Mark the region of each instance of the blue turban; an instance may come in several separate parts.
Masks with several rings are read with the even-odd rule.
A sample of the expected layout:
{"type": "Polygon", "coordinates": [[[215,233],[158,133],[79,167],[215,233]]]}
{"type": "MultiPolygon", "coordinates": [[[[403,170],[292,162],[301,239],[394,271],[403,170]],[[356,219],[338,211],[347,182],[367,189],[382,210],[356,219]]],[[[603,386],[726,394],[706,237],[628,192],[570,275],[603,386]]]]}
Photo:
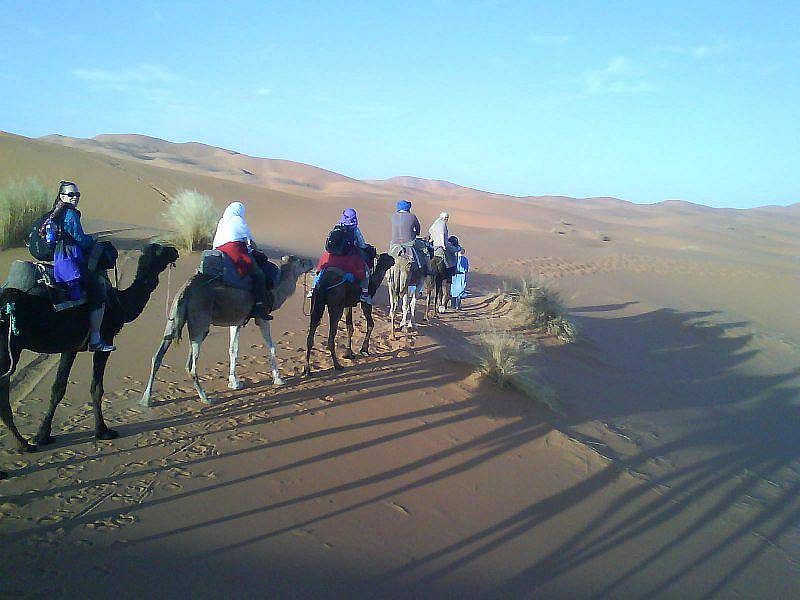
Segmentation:
{"type": "Polygon", "coordinates": [[[408,211],[410,210],[412,205],[410,201],[404,200],[399,200],[396,205],[397,211],[408,211]]]}

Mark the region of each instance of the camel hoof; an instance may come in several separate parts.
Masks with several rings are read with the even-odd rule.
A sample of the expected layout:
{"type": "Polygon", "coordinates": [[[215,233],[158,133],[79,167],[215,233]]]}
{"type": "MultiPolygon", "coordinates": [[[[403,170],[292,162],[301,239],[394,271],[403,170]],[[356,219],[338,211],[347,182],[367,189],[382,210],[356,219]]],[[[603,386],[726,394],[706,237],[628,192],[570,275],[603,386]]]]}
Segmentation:
{"type": "Polygon", "coordinates": [[[45,436],[36,435],[36,442],[37,446],[49,445],[55,442],[55,437],[49,434],[45,436]]]}
{"type": "Polygon", "coordinates": [[[228,387],[229,389],[234,390],[238,390],[242,388],[243,387],[240,381],[236,380],[229,380],[228,387]]]}
{"type": "Polygon", "coordinates": [[[276,386],[283,386],[285,385],[285,381],[281,378],[279,377],[275,378],[274,376],[273,381],[273,385],[276,386]]]}
{"type": "Polygon", "coordinates": [[[306,367],[303,371],[303,375],[307,377],[311,377],[313,374],[310,368],[306,367]]]}
{"type": "Polygon", "coordinates": [[[37,446],[34,444],[27,443],[27,442],[20,446],[20,448],[21,452],[26,453],[33,453],[37,451],[37,446]]]}
{"type": "Polygon", "coordinates": [[[343,354],[343,358],[350,360],[354,360],[356,359],[356,355],[352,352],[350,352],[344,355],[343,354]]]}
{"type": "Polygon", "coordinates": [[[206,396],[200,398],[201,402],[201,403],[207,405],[213,405],[214,403],[215,402],[208,397],[206,396]]]}
{"type": "Polygon", "coordinates": [[[340,364],[334,364],[334,369],[337,371],[343,371],[346,369],[340,364]]]}
{"type": "Polygon", "coordinates": [[[95,434],[96,439],[103,440],[110,440],[115,439],[119,437],[119,433],[115,430],[109,428],[95,434]]]}
{"type": "Polygon", "coordinates": [[[139,402],[139,405],[145,407],[149,407],[151,406],[151,402],[150,397],[149,395],[143,395],[139,402]]]}
{"type": "Polygon", "coordinates": [[[370,356],[370,354],[369,350],[361,348],[360,353],[363,356],[370,356]]]}

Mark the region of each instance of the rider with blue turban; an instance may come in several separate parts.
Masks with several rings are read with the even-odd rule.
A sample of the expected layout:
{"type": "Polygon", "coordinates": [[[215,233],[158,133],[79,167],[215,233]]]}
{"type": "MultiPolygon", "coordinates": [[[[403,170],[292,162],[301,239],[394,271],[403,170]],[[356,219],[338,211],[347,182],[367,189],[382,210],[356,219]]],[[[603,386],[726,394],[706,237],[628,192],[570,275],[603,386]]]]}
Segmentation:
{"type": "Polygon", "coordinates": [[[396,203],[396,211],[392,216],[392,235],[390,247],[390,253],[395,259],[404,249],[410,249],[423,273],[428,273],[428,261],[427,250],[425,242],[418,238],[421,228],[419,220],[411,211],[411,201],[401,200],[396,203]]]}

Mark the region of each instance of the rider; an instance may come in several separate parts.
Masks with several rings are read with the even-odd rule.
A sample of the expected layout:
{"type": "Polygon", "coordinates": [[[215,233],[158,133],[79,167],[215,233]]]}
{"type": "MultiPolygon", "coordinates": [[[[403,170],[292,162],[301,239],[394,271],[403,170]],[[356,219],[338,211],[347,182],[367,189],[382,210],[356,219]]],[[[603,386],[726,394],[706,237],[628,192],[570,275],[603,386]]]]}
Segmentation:
{"type": "Polygon", "coordinates": [[[434,249],[434,254],[443,258],[451,276],[455,273],[457,246],[452,245],[448,231],[447,224],[449,217],[448,212],[442,212],[429,229],[429,232],[434,249]]]}
{"type": "Polygon", "coordinates": [[[94,238],[84,232],[81,222],[81,213],[77,208],[81,195],[76,184],[69,181],[60,181],[59,191],[49,218],[44,226],[57,228],[55,235],[59,242],[54,261],[55,266],[54,277],[57,282],[65,284],[69,287],[79,281],[86,293],[88,306],[90,310],[90,333],[88,350],[95,352],[110,352],[116,350],[115,346],[102,342],[100,331],[104,315],[106,299],[106,287],[100,279],[101,273],[97,271],[89,271],[88,259],[95,244],[94,238]]]}
{"type": "Polygon", "coordinates": [[[218,223],[212,246],[216,249],[220,250],[232,260],[240,277],[245,277],[249,272],[253,282],[253,291],[255,302],[251,313],[251,317],[267,320],[273,319],[267,312],[265,307],[266,295],[266,278],[264,272],[253,257],[253,253],[257,247],[247,224],[244,218],[245,208],[241,202],[233,202],[227,207],[218,223]]]}
{"type": "Polygon", "coordinates": [[[402,248],[411,249],[416,261],[423,273],[427,273],[428,267],[427,253],[424,240],[418,239],[421,229],[419,220],[411,211],[412,202],[401,200],[396,203],[396,211],[392,216],[392,236],[390,246],[390,253],[395,259],[402,248]]]}
{"type": "Polygon", "coordinates": [[[341,246],[337,251],[326,251],[317,266],[317,273],[312,286],[307,295],[310,299],[313,295],[313,290],[316,286],[326,266],[336,266],[347,271],[351,269],[360,272],[363,265],[364,278],[359,281],[361,289],[360,301],[372,305],[373,301],[369,294],[370,265],[365,252],[369,248],[359,227],[357,214],[354,208],[345,208],[333,231],[338,230],[343,234],[339,241],[341,246]],[[359,259],[361,264],[357,265],[353,264],[352,258],[359,259]],[[338,256],[349,257],[343,259],[338,256]]]}

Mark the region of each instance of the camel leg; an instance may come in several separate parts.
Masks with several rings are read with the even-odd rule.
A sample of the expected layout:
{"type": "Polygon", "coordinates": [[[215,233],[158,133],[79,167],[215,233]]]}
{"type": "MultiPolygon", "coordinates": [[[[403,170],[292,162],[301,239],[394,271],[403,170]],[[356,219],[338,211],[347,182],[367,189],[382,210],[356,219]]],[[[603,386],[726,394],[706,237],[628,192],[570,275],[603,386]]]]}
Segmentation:
{"type": "Polygon", "coordinates": [[[401,328],[410,329],[409,313],[410,309],[410,301],[408,289],[406,291],[402,297],[402,320],[400,326],[401,328]]]}
{"type": "Polygon", "coordinates": [[[201,345],[208,333],[204,332],[202,336],[197,340],[191,340],[191,347],[186,367],[188,372],[192,379],[195,388],[201,400],[204,404],[212,404],[201,385],[197,373],[197,365],[199,358],[201,345]]]}
{"type": "Polygon", "coordinates": [[[27,442],[20,433],[14,423],[12,411],[10,405],[10,377],[3,377],[0,381],[0,418],[16,439],[19,449],[24,452],[32,452],[36,451],[36,446],[27,442]]]}
{"type": "Polygon", "coordinates": [[[162,363],[164,355],[165,355],[172,342],[172,337],[165,337],[152,359],[151,370],[150,376],[146,387],[139,402],[140,405],[148,407],[151,406],[151,395],[153,383],[157,372],[162,363]]]}
{"type": "Polygon", "coordinates": [[[348,333],[348,341],[347,352],[343,357],[349,360],[354,360],[356,357],[352,349],[352,340],[354,331],[353,314],[353,307],[348,307],[345,312],[347,335],[348,333]]]}
{"type": "Polygon", "coordinates": [[[369,356],[369,345],[372,331],[374,327],[374,320],[372,314],[372,305],[362,303],[362,308],[366,323],[366,328],[365,337],[360,352],[362,355],[369,356]]]}
{"type": "Polygon", "coordinates": [[[395,313],[397,308],[398,300],[398,293],[395,289],[395,283],[391,277],[389,283],[390,309],[390,330],[392,335],[392,339],[396,339],[395,322],[395,313]]]}
{"type": "Polygon", "coordinates": [[[340,306],[329,306],[328,308],[329,318],[329,333],[327,346],[332,359],[334,369],[340,371],[345,368],[340,364],[336,355],[335,346],[335,342],[338,325],[344,311],[344,307],[340,306]]]}
{"type": "Polygon", "coordinates": [[[325,304],[316,298],[312,300],[311,316],[310,319],[309,330],[307,338],[307,343],[306,364],[304,372],[305,375],[310,376],[311,372],[310,358],[315,332],[321,322],[325,308],[325,304]]]}
{"type": "Polygon", "coordinates": [[[276,351],[271,334],[271,326],[269,321],[257,319],[256,322],[261,332],[266,344],[269,349],[272,369],[273,385],[280,386],[285,383],[280,376],[276,356],[276,351]]]}
{"type": "Polygon", "coordinates": [[[242,386],[236,376],[236,366],[239,350],[239,341],[241,326],[231,326],[230,329],[229,356],[229,379],[228,386],[230,389],[237,390],[241,388],[242,386]]]}
{"type": "Polygon", "coordinates": [[[413,294],[411,294],[410,299],[410,322],[409,324],[411,329],[415,329],[415,314],[418,295],[416,286],[415,286],[413,294]]]}
{"type": "Polygon", "coordinates": [[[56,377],[51,389],[51,396],[49,408],[40,426],[36,438],[37,445],[46,445],[52,443],[54,439],[51,434],[52,421],[58,405],[63,398],[67,387],[69,374],[76,358],[78,352],[67,352],[61,354],[56,377]]]}
{"type": "Polygon", "coordinates": [[[93,355],[93,377],[91,387],[91,392],[95,422],[95,438],[103,440],[116,439],[119,435],[117,431],[107,427],[102,414],[102,398],[104,391],[103,383],[105,370],[110,354],[103,352],[95,352],[93,355]]]}

